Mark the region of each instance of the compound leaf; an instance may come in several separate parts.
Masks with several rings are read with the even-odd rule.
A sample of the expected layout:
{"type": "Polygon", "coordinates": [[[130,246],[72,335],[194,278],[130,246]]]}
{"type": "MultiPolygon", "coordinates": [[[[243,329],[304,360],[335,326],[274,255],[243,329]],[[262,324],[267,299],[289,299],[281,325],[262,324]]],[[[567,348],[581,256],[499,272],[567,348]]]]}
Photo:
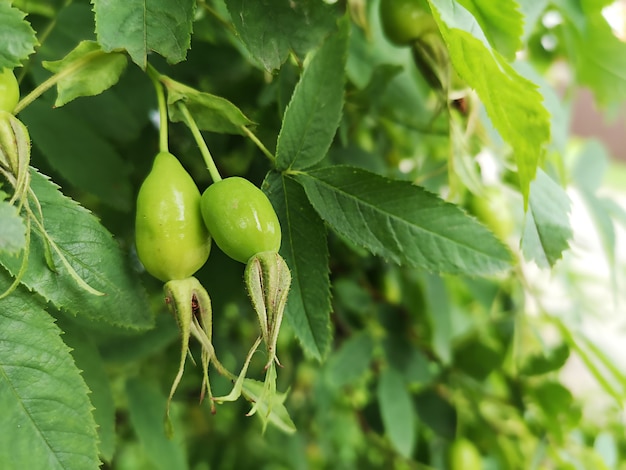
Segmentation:
{"type": "Polygon", "coordinates": [[[510,252],[489,230],[454,205],[444,201],[434,194],[408,182],[392,180],[360,169],[344,166],[334,166],[296,175],[296,180],[303,186],[312,205],[331,228],[354,243],[397,263],[423,267],[431,271],[477,275],[491,274],[508,269],[512,261],[510,252]]]}

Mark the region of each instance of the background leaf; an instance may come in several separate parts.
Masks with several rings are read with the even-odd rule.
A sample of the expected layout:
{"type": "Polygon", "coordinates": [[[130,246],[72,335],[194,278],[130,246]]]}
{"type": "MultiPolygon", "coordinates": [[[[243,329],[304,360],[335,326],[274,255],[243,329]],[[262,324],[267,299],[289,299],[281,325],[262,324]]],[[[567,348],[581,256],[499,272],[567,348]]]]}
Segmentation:
{"type": "Polygon", "coordinates": [[[304,349],[309,355],[319,360],[323,359],[330,349],[332,336],[330,321],[330,285],[328,271],[328,250],[325,226],[308,201],[301,186],[290,178],[277,173],[270,173],[263,187],[269,196],[281,223],[282,235],[281,254],[285,259],[291,271],[292,283],[287,303],[285,315],[304,349]]]}
{"type": "Polygon", "coordinates": [[[124,161],[118,151],[93,128],[64,108],[54,108],[42,100],[37,100],[19,114],[27,126],[34,144],[46,158],[50,165],[72,184],[96,196],[107,205],[129,212],[132,207],[131,189],[129,181],[130,167],[128,162],[124,161]]]}
{"type": "MultiPolygon", "coordinates": [[[[88,211],[60,193],[57,186],[42,175],[33,170],[31,174],[32,188],[41,203],[45,227],[79,275],[91,286],[106,294],[102,296],[95,296],[82,290],[66,272],[54,253],[56,272],[51,271],[45,260],[45,249],[40,233],[33,227],[28,268],[22,280],[23,284],[60,308],[71,313],[83,321],[134,329],[144,329],[153,326],[153,320],[141,286],[136,277],[130,273],[127,263],[117,243],[106,229],[88,211]]],[[[14,275],[19,271],[20,259],[0,253],[0,262],[14,275]]]]}
{"type": "Polygon", "coordinates": [[[115,408],[110,381],[102,359],[95,343],[88,333],[76,325],[61,317],[57,322],[64,332],[63,340],[71,349],[71,354],[90,391],[89,399],[93,407],[93,415],[97,426],[98,438],[98,447],[101,455],[105,461],[111,462],[114,454],[115,444],[115,408]]]}
{"type": "Polygon", "coordinates": [[[401,455],[406,458],[410,458],[415,444],[416,437],[415,426],[415,411],[406,385],[402,375],[393,368],[387,368],[382,371],[379,380],[377,392],[382,420],[385,428],[385,432],[392,444],[401,455]]]}
{"type": "Polygon", "coordinates": [[[572,233],[568,215],[570,207],[570,201],[565,191],[541,170],[538,170],[536,179],[531,185],[531,191],[529,209],[527,213],[522,242],[522,249],[526,258],[535,260],[540,267],[553,266],[561,257],[564,250],[568,248],[572,233]]]}
{"type": "Polygon", "coordinates": [[[529,195],[530,182],[534,179],[539,158],[550,135],[549,115],[542,104],[542,98],[535,85],[522,77],[491,47],[480,26],[468,11],[451,0],[429,0],[450,53],[450,59],[456,71],[478,94],[494,126],[506,142],[511,145],[517,164],[520,186],[526,205],[529,195]]]}
{"type": "Polygon", "coordinates": [[[98,95],[118,82],[120,76],[127,64],[126,56],[120,53],[104,53],[96,42],[89,41],[82,41],[76,48],[61,60],[43,62],[44,67],[55,74],[63,72],[66,76],[57,83],[58,95],[54,106],[60,107],[78,97],[98,95]]]}
{"type": "MultiPolygon", "coordinates": [[[[87,388],[70,354],[70,350],[60,339],[61,331],[34,296],[23,289],[19,289],[10,296],[0,301],[0,412],[0,428],[5,432],[0,442],[0,468],[43,468],[60,470],[98,468],[96,424],[93,419],[87,388]]],[[[7,274],[3,271],[0,275],[0,284],[3,290],[9,281],[7,274]]]]}
{"type": "Polygon", "coordinates": [[[568,48],[576,52],[572,56],[578,80],[583,84],[591,88],[598,102],[607,105],[623,100],[626,96],[626,44],[616,37],[603,15],[600,2],[575,2],[560,0],[556,2],[566,21],[560,29],[568,48]]]}
{"type": "Polygon", "coordinates": [[[453,329],[453,316],[451,308],[450,294],[443,279],[437,275],[430,274],[425,276],[424,280],[426,287],[426,299],[427,307],[426,312],[430,319],[433,349],[444,364],[449,364],[452,360],[452,343],[454,334],[453,329]]]}
{"type": "Polygon", "coordinates": [[[329,360],[326,365],[327,379],[332,387],[342,387],[353,384],[363,376],[370,366],[374,347],[374,343],[370,335],[365,332],[362,332],[353,336],[346,340],[329,360]]]}
{"type": "Polygon", "coordinates": [[[414,402],[420,419],[437,434],[448,439],[453,439],[457,424],[458,416],[456,411],[447,400],[442,397],[436,390],[429,388],[420,392],[416,397],[414,402]]]}
{"type": "Polygon", "coordinates": [[[282,128],[278,138],[276,154],[278,169],[301,169],[309,167],[320,161],[326,154],[334,136],[341,117],[343,103],[345,66],[348,42],[349,22],[342,21],[339,33],[328,38],[309,63],[295,89],[284,115],[282,128]]]}
{"type": "MultiPolygon", "coordinates": [[[[115,87],[108,89],[105,93],[76,100],[64,106],[69,113],[91,129],[96,131],[102,139],[111,143],[118,149],[133,143],[140,137],[142,132],[150,128],[150,112],[154,109],[156,101],[153,88],[148,85],[148,78],[136,67],[126,68],[126,70],[115,87]],[[94,113],[93,109],[98,109],[99,113],[94,113]]],[[[122,181],[126,181],[128,169],[119,167],[119,161],[113,160],[115,170],[122,181]]],[[[140,152],[134,150],[130,150],[134,156],[140,152]]],[[[152,146],[144,146],[149,153],[152,146]]],[[[156,152],[156,144],[154,144],[154,152],[156,152]]]]}
{"type": "MultiPolygon", "coordinates": [[[[174,433],[175,439],[170,439],[166,436],[164,419],[167,401],[165,395],[155,386],[139,379],[132,379],[127,382],[126,387],[131,422],[136,433],[145,450],[146,455],[150,458],[153,468],[165,470],[178,469],[184,470],[188,468],[184,449],[180,442],[182,428],[174,433]]],[[[177,424],[175,419],[173,425],[177,424]]]]}
{"type": "Polygon", "coordinates": [[[336,9],[327,3],[314,0],[300,0],[296,2],[290,2],[286,0],[226,0],[227,5],[231,18],[239,36],[255,58],[269,71],[279,68],[286,59],[290,50],[302,55],[319,44],[325,35],[335,27],[336,9]]]}
{"type": "Polygon", "coordinates": [[[488,230],[453,204],[447,203],[435,195],[407,182],[391,180],[360,169],[342,166],[335,166],[296,175],[296,180],[302,184],[314,208],[332,228],[356,244],[397,263],[418,266],[437,272],[477,274],[493,273],[507,269],[511,262],[511,255],[505,246],[488,230]]]}
{"type": "Polygon", "coordinates": [[[193,17],[196,3],[194,0],[178,0],[174,2],[169,0],[93,0],[93,6],[95,14],[97,39],[104,51],[109,52],[118,49],[126,49],[134,62],[142,68],[146,68],[148,52],[154,51],[162,55],[171,63],[176,63],[185,59],[190,43],[193,17]]]}
{"type": "Polygon", "coordinates": [[[140,334],[118,335],[111,337],[104,336],[98,340],[98,348],[101,355],[106,362],[114,365],[131,363],[135,361],[145,360],[161,351],[177,341],[180,336],[179,330],[174,319],[171,315],[166,315],[165,312],[158,312],[155,318],[155,327],[140,334]]]}
{"type": "Polygon", "coordinates": [[[12,69],[21,65],[21,62],[34,52],[34,48],[38,43],[34,31],[29,23],[24,20],[25,14],[18,9],[11,6],[11,2],[3,1],[0,4],[0,38],[0,70],[4,68],[8,68],[12,69]]]}
{"type": "Polygon", "coordinates": [[[570,355],[570,349],[566,343],[562,343],[557,346],[548,350],[541,354],[535,354],[528,357],[525,361],[523,367],[525,375],[536,375],[545,374],[549,372],[557,370],[563,367],[570,355]]]}

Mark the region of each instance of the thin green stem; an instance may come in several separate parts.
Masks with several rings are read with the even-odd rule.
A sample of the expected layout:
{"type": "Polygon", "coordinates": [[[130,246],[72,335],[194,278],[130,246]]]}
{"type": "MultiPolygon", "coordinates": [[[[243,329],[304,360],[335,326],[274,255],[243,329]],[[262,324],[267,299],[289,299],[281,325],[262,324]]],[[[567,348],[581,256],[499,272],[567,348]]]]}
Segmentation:
{"type": "Polygon", "coordinates": [[[199,148],[209,172],[214,182],[218,182],[222,180],[218,170],[215,164],[212,156],[196,123],[185,104],[179,101],[178,105],[184,117],[185,122],[191,131],[196,142],[199,148]]]}
{"type": "Polygon", "coordinates": [[[236,31],[231,21],[226,21],[223,17],[219,15],[217,11],[207,4],[205,0],[201,0],[197,3],[199,7],[204,9],[210,14],[218,21],[220,22],[222,26],[229,30],[232,34],[236,34],[236,31]]]}
{"type": "MultiPolygon", "coordinates": [[[[105,295],[104,293],[97,290],[89,285],[76,271],[71,265],[62,251],[46,230],[43,223],[43,219],[40,221],[35,215],[27,201],[24,206],[29,217],[34,223],[35,228],[39,230],[44,242],[48,244],[50,248],[56,252],[60,261],[77,285],[87,292],[93,295],[100,296],[105,295]]],[[[37,206],[40,208],[40,204],[35,193],[29,188],[29,192],[36,201],[37,206]]]]}
{"type": "Polygon", "coordinates": [[[156,91],[159,113],[159,148],[160,152],[169,152],[168,143],[168,127],[167,106],[163,87],[160,81],[160,74],[148,63],[147,70],[148,75],[152,81],[156,91]]]}
{"type": "Polygon", "coordinates": [[[241,125],[241,129],[257,146],[268,159],[273,163],[275,162],[276,158],[265,146],[252,131],[250,131],[245,125],[241,125]]]}

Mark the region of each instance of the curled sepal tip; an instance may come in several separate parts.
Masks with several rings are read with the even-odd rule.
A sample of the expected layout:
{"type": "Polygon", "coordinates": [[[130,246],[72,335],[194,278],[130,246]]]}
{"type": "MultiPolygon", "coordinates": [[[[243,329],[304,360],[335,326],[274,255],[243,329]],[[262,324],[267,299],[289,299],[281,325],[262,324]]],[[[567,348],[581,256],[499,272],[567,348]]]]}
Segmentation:
{"type": "Polygon", "coordinates": [[[202,345],[203,382],[201,396],[201,401],[207,393],[211,404],[211,412],[215,412],[208,374],[208,366],[214,354],[214,349],[211,342],[212,338],[212,313],[210,297],[204,288],[194,276],[185,279],[168,281],[164,286],[165,301],[168,308],[175,318],[181,333],[181,352],[178,372],[172,384],[167,402],[166,415],[166,423],[169,423],[169,412],[171,401],[183,375],[185,362],[189,349],[189,341],[191,336],[195,337],[202,345]]]}
{"type": "Polygon", "coordinates": [[[276,355],[276,345],[291,282],[291,274],[285,260],[276,252],[262,252],[250,257],[245,270],[245,283],[255,311],[258,317],[262,336],[267,348],[268,358],[265,368],[267,370],[272,362],[281,365],[276,355]]]}
{"type": "Polygon", "coordinates": [[[242,393],[247,400],[251,401],[254,405],[248,415],[256,414],[262,421],[263,431],[269,422],[287,434],[292,434],[297,430],[284,404],[288,393],[278,393],[275,391],[268,393],[268,378],[270,383],[275,383],[276,378],[274,364],[269,368],[274,370],[273,377],[266,377],[265,384],[252,379],[244,379],[242,386],[242,393]]]}

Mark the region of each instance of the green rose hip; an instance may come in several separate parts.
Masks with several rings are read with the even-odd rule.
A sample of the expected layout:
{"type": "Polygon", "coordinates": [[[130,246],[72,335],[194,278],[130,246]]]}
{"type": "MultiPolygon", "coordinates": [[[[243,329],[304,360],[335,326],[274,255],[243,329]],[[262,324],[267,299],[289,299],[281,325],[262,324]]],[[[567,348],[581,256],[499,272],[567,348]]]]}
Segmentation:
{"type": "Polygon", "coordinates": [[[261,252],[279,250],[281,241],[281,234],[279,222],[275,212],[267,196],[257,187],[244,178],[238,177],[230,177],[215,183],[208,187],[202,196],[202,214],[206,225],[213,238],[222,251],[235,260],[245,263],[254,255],[261,252]]]}
{"type": "Polygon", "coordinates": [[[167,152],[160,152],[155,158],[151,171],[141,186],[137,199],[136,230],[136,245],[139,258],[149,273],[164,282],[189,278],[204,265],[209,255],[211,243],[211,239],[203,222],[200,208],[201,196],[197,186],[175,156],[167,152]]]}
{"type": "Polygon", "coordinates": [[[438,29],[435,21],[422,0],[381,0],[380,7],[380,18],[385,36],[393,43],[399,46],[408,45],[412,44],[414,41],[428,33],[439,30],[438,29]]]}

